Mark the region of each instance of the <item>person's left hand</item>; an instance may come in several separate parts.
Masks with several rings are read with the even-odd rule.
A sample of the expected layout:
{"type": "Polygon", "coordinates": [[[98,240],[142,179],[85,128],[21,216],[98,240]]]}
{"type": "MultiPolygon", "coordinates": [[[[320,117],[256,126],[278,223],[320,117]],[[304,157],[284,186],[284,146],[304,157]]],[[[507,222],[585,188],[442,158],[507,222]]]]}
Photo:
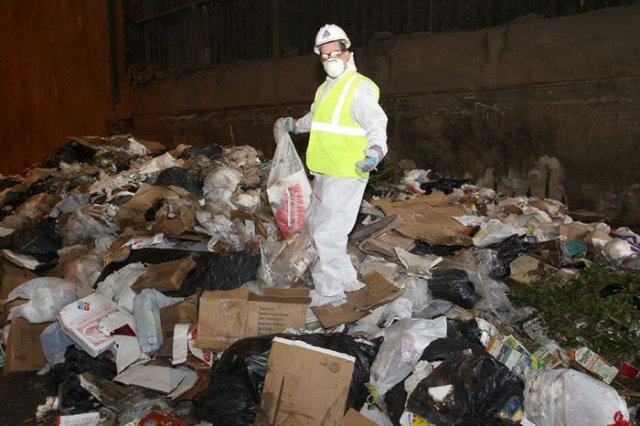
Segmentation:
{"type": "Polygon", "coordinates": [[[379,162],[378,157],[376,156],[366,156],[365,159],[358,162],[355,165],[358,170],[363,173],[367,173],[372,171],[376,167],[379,162]]]}

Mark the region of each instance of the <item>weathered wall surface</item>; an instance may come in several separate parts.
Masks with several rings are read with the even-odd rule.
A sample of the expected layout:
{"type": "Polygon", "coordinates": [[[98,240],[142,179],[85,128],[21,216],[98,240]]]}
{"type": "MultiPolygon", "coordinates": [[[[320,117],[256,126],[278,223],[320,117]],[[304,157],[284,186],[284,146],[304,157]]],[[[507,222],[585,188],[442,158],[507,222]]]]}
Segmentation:
{"type": "MultiPolygon", "coordinates": [[[[377,40],[357,50],[356,59],[359,69],[381,85],[383,106],[389,115],[389,140],[394,159],[410,158],[418,165],[453,177],[469,176],[502,191],[565,198],[572,208],[597,211],[616,223],[638,224],[640,203],[640,89],[640,5],[635,5],[552,19],[523,19],[506,26],[470,32],[424,34],[377,40]]],[[[218,69],[152,85],[133,94],[134,131],[137,135],[171,142],[239,144],[249,143],[272,153],[273,147],[270,126],[279,115],[303,115],[323,74],[314,55],[296,58],[225,66],[218,69]]],[[[295,139],[303,150],[304,137],[295,139]]]]}
{"type": "Polygon", "coordinates": [[[0,174],[19,172],[65,142],[65,137],[78,134],[106,134],[105,122],[112,112],[109,49],[108,6],[106,1],[64,0],[57,1],[5,0],[0,7],[0,63],[2,67],[0,79],[0,141],[2,148],[0,159],[0,174]]]}

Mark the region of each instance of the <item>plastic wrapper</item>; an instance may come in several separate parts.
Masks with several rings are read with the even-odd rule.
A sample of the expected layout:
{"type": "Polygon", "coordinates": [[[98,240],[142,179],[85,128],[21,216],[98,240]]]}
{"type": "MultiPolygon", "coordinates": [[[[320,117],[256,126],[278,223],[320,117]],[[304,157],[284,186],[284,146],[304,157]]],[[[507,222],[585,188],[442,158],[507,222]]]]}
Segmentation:
{"type": "Polygon", "coordinates": [[[464,308],[469,309],[473,307],[478,298],[473,284],[465,271],[457,269],[445,269],[435,271],[432,278],[428,280],[428,286],[434,298],[447,300],[464,308]]]}
{"type": "Polygon", "coordinates": [[[294,235],[288,239],[283,241],[269,241],[264,238],[260,238],[260,245],[261,263],[257,273],[259,279],[265,283],[268,287],[291,287],[300,286],[308,272],[310,267],[317,258],[317,252],[312,244],[308,234],[305,232],[294,235]]]}
{"type": "Polygon", "coordinates": [[[43,277],[30,280],[13,289],[8,295],[7,300],[12,300],[18,298],[28,299],[28,302],[22,305],[11,308],[8,318],[22,317],[31,323],[39,323],[55,321],[58,313],[63,307],[77,300],[78,296],[77,292],[78,288],[75,284],[63,279],[52,277],[43,277]]]}
{"type": "Polygon", "coordinates": [[[626,260],[632,257],[637,256],[639,253],[634,250],[634,246],[629,242],[623,239],[619,238],[615,238],[604,247],[604,253],[607,258],[612,264],[617,265],[622,264],[626,260]]]}
{"type": "Polygon", "coordinates": [[[50,366],[65,362],[65,354],[67,347],[74,344],[74,343],[61,328],[57,322],[46,327],[42,332],[40,336],[40,340],[43,352],[47,361],[50,366]]]}
{"type": "Polygon", "coordinates": [[[598,380],[578,371],[570,369],[555,369],[536,375],[528,380],[525,390],[524,408],[528,418],[538,426],[569,425],[593,426],[610,425],[623,426],[629,419],[629,414],[626,404],[614,388],[598,380]]]}
{"type": "MultiPolygon", "coordinates": [[[[513,397],[523,400],[523,384],[509,369],[484,352],[478,355],[461,354],[450,357],[441,363],[430,375],[420,382],[407,401],[407,410],[424,418],[431,424],[444,425],[484,426],[490,424],[502,424],[497,415],[513,397]]],[[[503,424],[513,424],[505,420],[503,424]]]]}
{"type": "Polygon", "coordinates": [[[180,302],[184,299],[182,298],[171,298],[166,296],[154,289],[144,289],[134,298],[134,315],[136,332],[141,351],[144,353],[150,353],[158,350],[163,341],[163,337],[160,318],[160,309],[180,302]]]}
{"type": "Polygon", "coordinates": [[[516,227],[501,222],[495,219],[491,219],[482,225],[480,230],[473,236],[473,244],[478,247],[486,247],[493,244],[498,243],[513,235],[522,235],[526,234],[526,228],[516,227]]]}
{"type": "Polygon", "coordinates": [[[388,415],[384,413],[381,409],[374,405],[364,405],[360,411],[363,416],[372,421],[378,426],[393,426],[393,422],[391,421],[388,415]]]}
{"type": "Polygon", "coordinates": [[[433,320],[419,319],[403,319],[390,326],[382,331],[384,339],[377,357],[372,366],[370,383],[371,395],[374,402],[383,401],[386,392],[409,375],[422,354],[423,350],[434,340],[447,335],[447,322],[445,316],[433,320]]]}
{"type": "MultiPolygon", "coordinates": [[[[267,371],[267,363],[272,340],[276,335],[243,338],[224,351],[211,376],[216,378],[210,382],[208,388],[194,397],[195,412],[199,418],[216,424],[235,425],[252,425],[260,403],[261,391],[267,371]]],[[[365,384],[369,376],[370,366],[377,353],[377,345],[367,341],[359,341],[345,334],[338,333],[334,334],[277,335],[284,338],[303,341],[312,345],[351,355],[356,359],[354,371],[346,406],[359,410],[365,402],[366,396],[365,384]]]]}
{"type": "Polygon", "coordinates": [[[105,280],[98,284],[96,291],[101,294],[117,303],[118,306],[130,313],[134,313],[134,300],[137,294],[130,288],[140,276],[144,274],[146,267],[141,262],[127,265],[105,278],[105,280]]]}
{"type": "Polygon", "coordinates": [[[235,207],[231,200],[231,198],[242,178],[242,174],[238,171],[227,167],[222,167],[210,173],[205,177],[202,191],[209,206],[217,213],[225,212],[235,207]]]}
{"type": "Polygon", "coordinates": [[[427,280],[419,277],[411,277],[407,276],[402,278],[399,282],[400,286],[404,288],[404,297],[412,301],[412,312],[415,314],[423,310],[429,305],[433,298],[429,289],[427,280]]]}
{"type": "Polygon", "coordinates": [[[267,196],[280,231],[286,238],[293,234],[306,230],[307,225],[306,218],[310,202],[311,186],[307,177],[304,166],[297,153],[289,134],[280,130],[275,125],[274,130],[277,146],[272,162],[272,166],[267,185],[267,196]]]}
{"type": "Polygon", "coordinates": [[[213,215],[211,212],[204,210],[198,210],[195,214],[197,220],[201,228],[206,231],[207,234],[211,235],[214,241],[222,241],[229,245],[235,250],[243,250],[246,241],[243,240],[235,224],[227,216],[220,214],[213,215]]]}
{"type": "Polygon", "coordinates": [[[412,300],[404,297],[400,297],[385,305],[383,315],[383,326],[387,327],[396,321],[399,320],[412,317],[412,300]]]}
{"type": "Polygon", "coordinates": [[[109,235],[116,235],[119,229],[117,225],[112,222],[106,212],[106,206],[102,208],[92,205],[87,207],[78,209],[68,216],[59,219],[58,231],[62,236],[65,245],[69,245],[84,241],[94,241],[98,236],[109,235]]]}

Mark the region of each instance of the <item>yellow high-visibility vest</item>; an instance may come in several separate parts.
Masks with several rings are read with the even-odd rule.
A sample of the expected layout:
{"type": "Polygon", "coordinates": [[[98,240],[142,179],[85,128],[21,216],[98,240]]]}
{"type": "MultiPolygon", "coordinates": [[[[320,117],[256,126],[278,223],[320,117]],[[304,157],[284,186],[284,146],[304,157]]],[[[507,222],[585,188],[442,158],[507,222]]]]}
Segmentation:
{"type": "Polygon", "coordinates": [[[323,83],[318,89],[315,96],[314,107],[309,143],[306,155],[306,162],[309,169],[314,172],[340,177],[350,177],[354,178],[367,177],[369,173],[361,173],[354,165],[365,158],[364,151],[367,145],[366,132],[359,124],[352,119],[350,111],[357,85],[364,80],[370,82],[376,89],[376,99],[379,99],[379,89],[372,80],[352,70],[342,77],[338,83],[322,97],[322,92],[327,82],[323,83]]]}

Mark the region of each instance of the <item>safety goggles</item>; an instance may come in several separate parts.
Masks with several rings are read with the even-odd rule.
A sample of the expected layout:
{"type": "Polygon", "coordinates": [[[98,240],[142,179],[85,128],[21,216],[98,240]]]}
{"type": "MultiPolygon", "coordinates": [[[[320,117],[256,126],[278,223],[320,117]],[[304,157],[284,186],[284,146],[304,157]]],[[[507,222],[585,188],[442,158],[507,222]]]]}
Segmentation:
{"type": "Polygon", "coordinates": [[[338,49],[340,50],[335,50],[328,53],[322,53],[319,55],[322,62],[324,62],[330,59],[335,59],[340,57],[344,52],[344,50],[338,49]]]}

